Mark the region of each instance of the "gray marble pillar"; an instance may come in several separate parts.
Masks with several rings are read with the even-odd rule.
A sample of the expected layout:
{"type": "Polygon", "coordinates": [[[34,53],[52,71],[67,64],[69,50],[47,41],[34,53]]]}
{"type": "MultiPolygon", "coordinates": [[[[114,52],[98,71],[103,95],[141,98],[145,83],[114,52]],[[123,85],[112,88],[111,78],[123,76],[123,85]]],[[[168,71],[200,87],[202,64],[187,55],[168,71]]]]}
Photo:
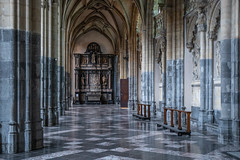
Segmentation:
{"type": "Polygon", "coordinates": [[[204,122],[205,123],[207,122],[206,99],[207,94],[206,84],[207,86],[206,79],[207,78],[206,75],[207,70],[206,63],[207,65],[206,52],[206,16],[204,12],[203,8],[199,8],[198,11],[198,17],[197,22],[198,32],[200,32],[200,105],[198,121],[198,127],[200,130],[204,130],[205,128],[204,122]]]}
{"type": "Polygon", "coordinates": [[[220,52],[221,60],[221,115],[219,125],[219,131],[218,140],[222,143],[227,143],[231,141],[232,135],[232,130],[231,109],[231,42],[232,44],[231,35],[231,29],[232,25],[231,21],[232,7],[232,1],[226,0],[222,0],[221,3],[221,20],[220,25],[221,31],[220,29],[221,41],[221,48],[220,52]]]}
{"type": "Polygon", "coordinates": [[[216,38],[216,36],[214,32],[212,32],[214,31],[210,32],[208,36],[209,41],[209,45],[208,49],[209,47],[208,55],[209,55],[208,68],[207,76],[208,82],[207,84],[209,88],[208,89],[208,95],[207,99],[208,109],[207,107],[208,111],[208,123],[212,124],[214,119],[213,114],[213,63],[214,47],[214,41],[216,38]]]}

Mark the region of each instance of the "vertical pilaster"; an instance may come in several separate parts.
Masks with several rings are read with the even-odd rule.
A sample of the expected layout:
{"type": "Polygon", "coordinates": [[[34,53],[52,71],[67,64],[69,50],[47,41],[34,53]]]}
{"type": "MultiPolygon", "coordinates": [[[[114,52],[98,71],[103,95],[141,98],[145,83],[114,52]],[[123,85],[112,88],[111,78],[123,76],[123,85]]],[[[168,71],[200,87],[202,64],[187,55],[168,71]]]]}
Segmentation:
{"type": "Polygon", "coordinates": [[[232,122],[232,140],[234,145],[239,146],[240,138],[240,85],[239,87],[240,81],[240,18],[239,20],[240,14],[240,4],[239,0],[233,0],[232,3],[232,25],[231,32],[232,30],[231,39],[231,71],[231,98],[232,122]]]}
{"type": "Polygon", "coordinates": [[[219,133],[218,138],[220,142],[224,143],[228,143],[231,139],[231,132],[232,128],[231,123],[231,113],[232,115],[231,108],[231,31],[232,25],[231,21],[232,17],[232,1],[226,0],[221,0],[221,15],[220,30],[221,48],[220,52],[221,58],[221,115],[219,125],[219,133]]]}
{"type": "MultiPolygon", "coordinates": [[[[25,92],[26,99],[24,100],[26,101],[25,104],[26,109],[25,110],[25,129],[24,133],[25,137],[25,151],[30,151],[32,148],[32,138],[31,119],[32,115],[31,102],[31,80],[30,78],[32,77],[31,71],[32,59],[30,55],[31,50],[32,46],[30,44],[30,40],[31,34],[28,32],[26,32],[26,40],[25,44],[26,49],[27,47],[25,55],[26,69],[25,73],[26,71],[25,92]]],[[[30,31],[31,29],[31,18],[32,13],[31,12],[31,8],[32,4],[30,0],[27,0],[26,3],[26,17],[29,17],[29,19],[26,19],[26,31],[30,31]]]]}
{"type": "Polygon", "coordinates": [[[206,74],[207,74],[208,84],[207,82],[208,88],[208,95],[207,100],[208,108],[205,109],[208,109],[208,114],[207,112],[208,118],[208,123],[213,123],[213,118],[214,120],[213,113],[213,63],[214,47],[214,41],[216,38],[216,36],[214,32],[212,31],[210,31],[208,37],[209,42],[208,49],[209,49],[208,52],[208,70],[206,74]]]}
{"type": "Polygon", "coordinates": [[[45,29],[45,0],[41,0],[41,99],[40,104],[41,108],[41,112],[42,126],[45,126],[46,124],[45,108],[44,101],[45,103],[44,98],[45,94],[44,93],[45,91],[44,86],[45,80],[44,80],[45,78],[44,73],[45,69],[44,64],[45,46],[45,38],[44,40],[45,36],[44,37],[45,29]]]}
{"type": "Polygon", "coordinates": [[[66,91],[65,87],[66,89],[65,84],[66,84],[65,79],[65,71],[66,67],[65,62],[66,62],[65,57],[65,32],[66,32],[65,28],[61,28],[61,35],[62,39],[61,40],[62,52],[61,56],[62,54],[61,59],[61,89],[62,87],[61,96],[61,111],[60,115],[65,115],[66,103],[65,99],[66,95],[66,91]]]}
{"type": "Polygon", "coordinates": [[[145,20],[143,26],[143,32],[142,39],[143,37],[142,44],[143,48],[142,53],[142,78],[142,83],[141,81],[142,88],[142,92],[141,90],[142,96],[142,103],[152,105],[153,109],[153,111],[156,111],[154,89],[154,63],[153,44],[153,35],[152,31],[153,27],[152,26],[153,19],[153,14],[152,10],[153,6],[153,2],[152,0],[147,3],[146,14],[145,20]]]}
{"type": "Polygon", "coordinates": [[[206,104],[206,95],[207,97],[206,90],[207,92],[206,85],[206,69],[207,71],[206,65],[207,61],[206,63],[206,15],[205,15],[203,7],[200,7],[198,10],[198,18],[197,22],[198,32],[200,32],[200,106],[198,124],[198,128],[201,130],[205,129],[204,128],[204,123],[205,123],[207,119],[206,104]]]}
{"type": "MultiPolygon", "coordinates": [[[[62,68],[61,64],[62,60],[62,55],[61,38],[62,38],[61,31],[61,21],[62,17],[61,14],[62,10],[60,6],[62,2],[61,0],[58,0],[58,7],[57,11],[58,23],[58,27],[57,27],[58,29],[57,34],[58,32],[57,41],[58,45],[57,49],[58,47],[57,58],[57,64],[58,68],[57,75],[57,83],[58,81],[57,88],[57,106],[58,114],[58,118],[60,118],[61,114],[62,103],[61,98],[61,94],[62,90],[61,85],[62,81],[61,80],[61,72],[62,68]]],[[[58,120],[59,122],[59,119],[58,120]]]]}
{"type": "MultiPolygon", "coordinates": [[[[19,92],[17,85],[19,83],[16,83],[19,76],[17,71],[17,64],[11,66],[11,70],[10,71],[9,69],[11,76],[6,75],[6,77],[2,76],[7,79],[3,79],[2,77],[2,82],[4,82],[4,80],[8,80],[9,81],[8,84],[11,90],[12,101],[9,102],[10,112],[9,128],[8,135],[8,145],[7,152],[10,153],[16,153],[18,149],[17,146],[18,141],[17,136],[18,136],[17,129],[17,111],[19,92]]],[[[17,42],[16,36],[17,38],[17,32],[15,31],[14,33],[13,31],[9,39],[13,41],[10,43],[11,47],[11,51],[12,57],[9,61],[13,64],[18,62],[17,50],[16,46],[17,46],[16,42],[17,42]]],[[[11,8],[9,8],[12,12],[12,16],[13,26],[14,30],[17,26],[17,10],[18,6],[17,2],[14,2],[11,4],[11,8]]],[[[4,91],[3,85],[1,82],[1,89],[3,89],[4,91]]]]}
{"type": "Polygon", "coordinates": [[[48,11],[48,47],[47,45],[48,50],[47,59],[47,66],[48,70],[47,75],[48,82],[47,91],[47,97],[48,101],[47,105],[48,109],[48,126],[53,126],[54,124],[53,117],[54,119],[54,112],[53,114],[54,107],[52,105],[52,68],[52,49],[52,0],[49,0],[48,2],[49,6],[48,11]]]}
{"type": "Polygon", "coordinates": [[[172,96],[171,92],[172,92],[172,60],[172,30],[173,32],[172,28],[173,22],[172,24],[173,19],[172,18],[173,10],[172,8],[168,8],[166,12],[167,12],[167,19],[166,26],[167,30],[166,37],[167,42],[166,53],[167,57],[166,55],[166,107],[167,107],[171,106],[171,102],[172,96]]]}
{"type": "Polygon", "coordinates": [[[48,28],[47,30],[48,24],[48,2],[45,0],[43,0],[42,8],[43,12],[43,25],[42,27],[44,28],[43,31],[42,39],[43,43],[43,50],[42,48],[43,55],[42,59],[43,59],[42,65],[43,75],[43,107],[42,113],[43,125],[46,126],[47,126],[48,122],[48,87],[48,80],[47,76],[48,70],[47,64],[48,58],[47,60],[48,48],[48,28]]]}
{"type": "Polygon", "coordinates": [[[133,65],[134,61],[133,56],[134,55],[133,46],[133,40],[132,42],[133,37],[130,36],[127,41],[128,47],[127,46],[129,55],[128,58],[128,72],[129,88],[129,96],[128,105],[129,109],[134,110],[133,99],[133,91],[134,87],[133,84],[134,86],[133,80],[134,74],[133,76],[134,72],[133,74],[134,70],[134,63],[133,65]]]}

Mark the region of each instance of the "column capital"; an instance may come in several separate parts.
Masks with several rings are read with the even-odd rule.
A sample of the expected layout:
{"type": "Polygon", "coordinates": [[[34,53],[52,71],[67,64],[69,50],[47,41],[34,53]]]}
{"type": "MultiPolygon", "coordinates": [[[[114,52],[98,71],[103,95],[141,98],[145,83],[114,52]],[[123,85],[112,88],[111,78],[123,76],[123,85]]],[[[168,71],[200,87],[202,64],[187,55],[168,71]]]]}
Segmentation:
{"type": "Polygon", "coordinates": [[[206,32],[206,24],[198,24],[197,27],[199,32],[206,32]]]}
{"type": "Polygon", "coordinates": [[[213,31],[209,31],[208,35],[208,39],[212,39],[212,40],[216,39],[216,33],[213,31]]]}
{"type": "Polygon", "coordinates": [[[41,3],[41,8],[45,9],[46,8],[47,10],[49,5],[47,0],[42,0],[41,3]]]}
{"type": "Polygon", "coordinates": [[[198,16],[197,23],[198,31],[201,32],[205,32],[206,30],[206,16],[204,12],[203,8],[199,8],[198,11],[198,16]]]}
{"type": "Polygon", "coordinates": [[[194,47],[193,43],[191,42],[187,42],[186,45],[187,48],[191,51],[194,47]]]}

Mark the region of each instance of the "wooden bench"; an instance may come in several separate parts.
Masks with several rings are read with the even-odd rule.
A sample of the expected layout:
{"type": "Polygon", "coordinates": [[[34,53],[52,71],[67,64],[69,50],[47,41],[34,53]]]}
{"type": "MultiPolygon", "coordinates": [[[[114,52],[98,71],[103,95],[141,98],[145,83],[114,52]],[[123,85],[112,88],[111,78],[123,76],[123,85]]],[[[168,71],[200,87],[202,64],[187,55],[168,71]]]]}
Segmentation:
{"type": "Polygon", "coordinates": [[[177,136],[185,135],[189,135],[189,136],[191,135],[190,124],[190,118],[191,112],[189,111],[180,110],[176,109],[168,108],[164,108],[164,122],[161,124],[157,124],[158,127],[162,127],[161,126],[165,129],[170,129],[171,132],[175,132],[179,135],[177,136]],[[187,124],[186,128],[183,128],[182,125],[182,121],[181,116],[182,118],[182,113],[185,113],[187,116],[187,124]],[[174,114],[172,113],[177,112],[178,114],[178,128],[174,127],[174,120],[173,116],[174,114]],[[170,111],[171,113],[171,124],[169,125],[168,126],[167,119],[167,111],[170,111]]]}
{"type": "Polygon", "coordinates": [[[132,115],[140,119],[146,120],[150,120],[151,116],[150,111],[150,106],[152,105],[142,104],[138,104],[137,110],[137,114],[134,114],[132,115]],[[148,115],[147,112],[147,107],[148,109],[148,115]]]}

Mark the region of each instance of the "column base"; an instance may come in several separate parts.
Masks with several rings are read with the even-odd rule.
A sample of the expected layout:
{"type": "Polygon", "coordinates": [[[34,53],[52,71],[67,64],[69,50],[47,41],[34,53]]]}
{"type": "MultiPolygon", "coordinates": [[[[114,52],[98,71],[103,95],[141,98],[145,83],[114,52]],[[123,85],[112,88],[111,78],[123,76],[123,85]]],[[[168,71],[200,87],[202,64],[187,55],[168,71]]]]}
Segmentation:
{"type": "Polygon", "coordinates": [[[41,125],[41,120],[35,120],[37,121],[33,121],[31,122],[32,128],[31,127],[32,133],[32,142],[31,144],[32,150],[43,148],[43,129],[41,125]]]}
{"type": "Polygon", "coordinates": [[[138,102],[137,100],[133,100],[133,110],[137,110],[138,102]]]}
{"type": "Polygon", "coordinates": [[[153,115],[156,115],[157,110],[156,107],[156,102],[154,101],[152,102],[151,103],[151,107],[153,115]]]}
{"type": "Polygon", "coordinates": [[[218,141],[223,144],[227,144],[231,142],[232,136],[232,122],[233,121],[229,120],[220,119],[219,124],[219,128],[218,141]]]}
{"type": "Polygon", "coordinates": [[[41,115],[42,123],[41,121],[42,125],[43,126],[47,126],[47,123],[46,112],[45,108],[42,108],[41,111],[41,115]]]}
{"type": "Polygon", "coordinates": [[[59,107],[55,106],[54,111],[55,125],[58,125],[59,123],[59,117],[58,108],[59,107]]]}
{"type": "Polygon", "coordinates": [[[52,107],[50,108],[49,106],[48,111],[48,122],[47,126],[50,126],[48,127],[53,126],[54,126],[53,113],[53,108],[52,107]]]}
{"type": "Polygon", "coordinates": [[[206,130],[206,128],[205,124],[207,121],[208,115],[207,117],[207,112],[204,110],[199,110],[198,125],[198,129],[201,130],[206,130]]]}
{"type": "Polygon", "coordinates": [[[63,116],[65,115],[65,101],[62,101],[61,104],[61,108],[60,115],[63,116]]]}
{"type": "Polygon", "coordinates": [[[26,122],[25,123],[25,134],[24,132],[25,140],[25,152],[28,152],[32,150],[32,136],[31,123],[32,122],[28,121],[26,122]]]}
{"type": "Polygon", "coordinates": [[[134,110],[134,101],[133,100],[129,100],[128,103],[128,108],[132,110],[134,110]]]}
{"type": "Polygon", "coordinates": [[[239,144],[240,140],[240,120],[234,120],[232,123],[233,129],[232,127],[232,131],[233,135],[232,133],[233,137],[233,144],[236,146],[240,146],[240,142],[239,144]]]}
{"type": "Polygon", "coordinates": [[[8,141],[8,153],[12,154],[17,153],[17,131],[16,126],[17,128],[17,123],[15,122],[10,122],[9,125],[8,141]]]}
{"type": "Polygon", "coordinates": [[[213,112],[215,111],[212,110],[210,111],[208,111],[208,123],[212,124],[214,120],[213,112]]]}

